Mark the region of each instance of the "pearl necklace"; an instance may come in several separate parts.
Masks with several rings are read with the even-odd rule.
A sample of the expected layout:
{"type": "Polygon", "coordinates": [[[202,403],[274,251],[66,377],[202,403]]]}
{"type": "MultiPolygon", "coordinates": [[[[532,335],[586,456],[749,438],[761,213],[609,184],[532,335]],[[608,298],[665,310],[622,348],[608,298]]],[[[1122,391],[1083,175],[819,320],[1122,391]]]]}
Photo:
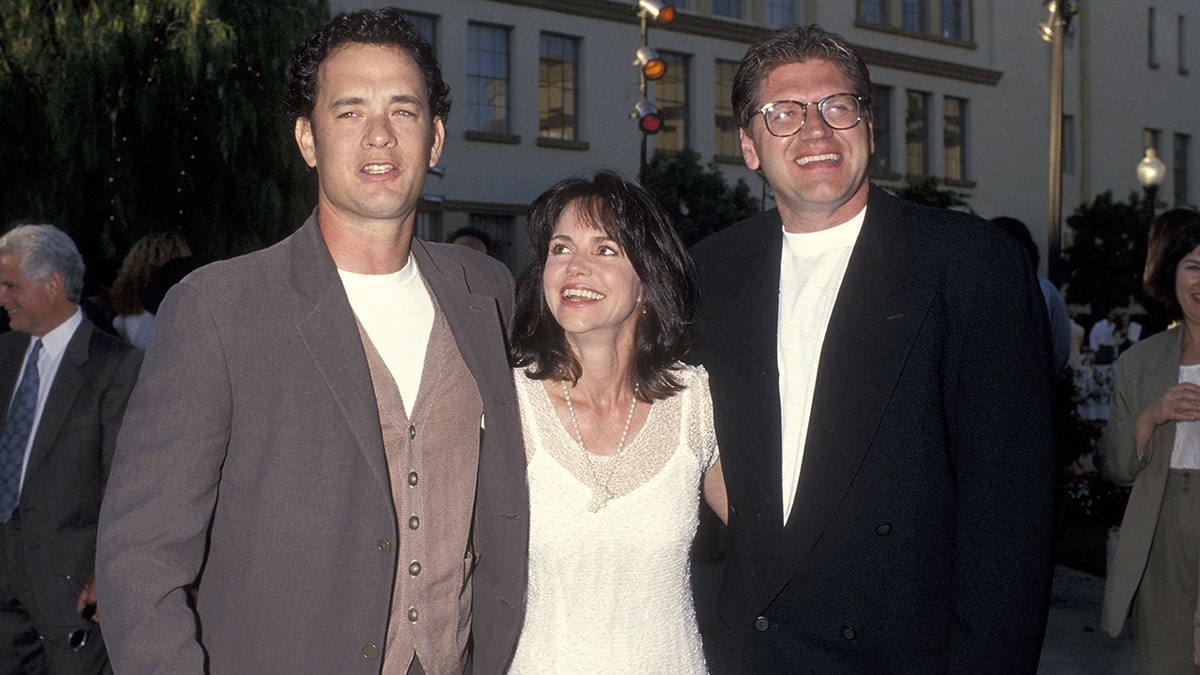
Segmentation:
{"type": "Polygon", "coordinates": [[[592,480],[592,498],[588,505],[588,511],[595,513],[606,506],[609,500],[616,496],[610,488],[609,484],[615,471],[617,463],[622,454],[637,402],[638,387],[635,385],[631,403],[622,434],[606,478],[602,483],[597,477],[592,460],[592,453],[588,452],[584,444],[567,384],[564,380],[562,386],[570,417],[577,441],[584,454],[589,474],[592,480]]]}

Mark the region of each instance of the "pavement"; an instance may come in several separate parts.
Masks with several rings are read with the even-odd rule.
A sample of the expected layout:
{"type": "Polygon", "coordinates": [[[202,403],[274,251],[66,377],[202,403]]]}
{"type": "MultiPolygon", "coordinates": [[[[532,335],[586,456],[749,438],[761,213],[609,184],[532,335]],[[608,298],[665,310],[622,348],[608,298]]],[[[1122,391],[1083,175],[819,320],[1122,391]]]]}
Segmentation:
{"type": "MultiPolygon", "coordinates": [[[[1055,569],[1047,628],[1038,671],[1039,675],[1131,675],[1137,672],[1135,648],[1128,627],[1121,638],[1112,638],[1100,628],[1100,615],[1105,579],[1058,564],[1055,569]]],[[[721,562],[694,566],[693,577],[697,615],[702,635],[711,635],[709,629],[716,620],[716,605],[721,573],[721,562]]],[[[727,651],[706,644],[710,667],[718,668],[727,651]]]]}

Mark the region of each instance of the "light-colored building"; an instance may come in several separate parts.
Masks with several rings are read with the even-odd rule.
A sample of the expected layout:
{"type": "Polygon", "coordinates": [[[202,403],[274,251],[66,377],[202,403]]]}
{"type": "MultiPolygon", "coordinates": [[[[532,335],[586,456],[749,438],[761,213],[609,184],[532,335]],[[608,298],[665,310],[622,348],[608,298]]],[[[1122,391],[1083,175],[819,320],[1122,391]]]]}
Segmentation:
{"type": "MultiPolygon", "coordinates": [[[[775,25],[815,22],[846,37],[863,51],[873,76],[877,151],[872,170],[877,183],[895,187],[914,177],[932,176],[966,196],[972,210],[985,217],[1008,215],[1026,221],[1046,253],[1051,46],[1038,36],[1048,8],[1031,0],[676,0],[677,19],[667,27],[649,29],[649,42],[669,64],[667,77],[651,84],[648,98],[667,116],[666,129],[648,140],[648,151],[694,148],[705,163],[715,162],[731,181],[746,179],[755,195],[770,197],[759,178],[743,166],[728,99],[733,72],[746,47],[775,25]]],[[[392,4],[406,10],[433,40],[454,100],[440,171],[429,177],[419,228],[422,236],[438,239],[465,225],[486,231],[499,243],[499,256],[518,272],[529,259],[523,233],[525,208],[536,195],[563,176],[605,166],[636,176],[642,138],[630,114],[640,97],[637,69],[630,65],[641,36],[634,0],[332,0],[333,11],[392,4]]],[[[1193,140],[1200,132],[1200,71],[1200,49],[1188,37],[1189,23],[1200,21],[1200,7],[1195,0],[1081,0],[1066,44],[1062,191],[1064,219],[1079,204],[1108,189],[1121,199],[1138,189],[1134,168],[1150,143],[1169,168],[1158,198],[1160,205],[1200,202],[1200,174],[1192,167],[1193,140]]]]}

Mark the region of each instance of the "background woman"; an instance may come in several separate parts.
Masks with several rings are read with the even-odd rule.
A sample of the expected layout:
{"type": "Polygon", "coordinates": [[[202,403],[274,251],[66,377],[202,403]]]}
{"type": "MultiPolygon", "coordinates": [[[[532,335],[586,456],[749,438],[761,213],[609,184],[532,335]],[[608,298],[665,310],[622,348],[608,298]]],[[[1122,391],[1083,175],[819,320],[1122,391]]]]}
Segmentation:
{"type": "Polygon", "coordinates": [[[512,344],[528,465],[531,520],[530,564],[526,619],[511,672],[704,673],[705,667],[690,588],[688,550],[697,529],[699,489],[723,521],[726,507],[705,370],[680,364],[696,299],[693,265],[665,215],[642,188],[606,170],[589,180],[571,177],[542,194],[530,208],[529,237],[537,259],[519,285],[512,344]]]}
{"type": "Polygon", "coordinates": [[[1119,635],[1131,605],[1140,673],[1200,673],[1196,636],[1200,563],[1200,312],[1200,214],[1193,214],[1189,223],[1174,227],[1153,266],[1146,289],[1178,324],[1136,344],[1118,359],[1109,422],[1101,441],[1104,471],[1116,483],[1133,487],[1121,527],[1119,543],[1112,569],[1107,577],[1102,622],[1109,634],[1119,635]]]}
{"type": "Polygon", "coordinates": [[[192,255],[185,239],[180,235],[172,233],[153,233],[144,236],[133,245],[124,259],[111,288],[110,294],[112,307],[116,314],[112,324],[117,333],[135,347],[145,349],[154,333],[154,315],[145,307],[144,299],[152,274],[167,261],[192,255]]]}

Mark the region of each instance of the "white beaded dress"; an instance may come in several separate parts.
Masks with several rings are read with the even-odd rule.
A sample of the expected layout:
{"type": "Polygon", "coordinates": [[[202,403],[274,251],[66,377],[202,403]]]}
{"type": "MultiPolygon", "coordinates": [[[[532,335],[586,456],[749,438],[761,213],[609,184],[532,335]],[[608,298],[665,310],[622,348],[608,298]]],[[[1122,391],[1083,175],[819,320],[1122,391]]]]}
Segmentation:
{"type": "Polygon", "coordinates": [[[514,372],[526,450],[530,500],[530,546],[526,618],[510,673],[706,673],[691,591],[689,550],[697,528],[701,477],[718,458],[706,372],[701,368],[681,365],[677,377],[688,388],[672,397],[654,403],[641,430],[616,457],[587,456],[571,432],[563,426],[541,381],[529,379],[521,369],[514,372]],[[588,510],[597,481],[606,486],[615,496],[595,512],[588,510]]]}

